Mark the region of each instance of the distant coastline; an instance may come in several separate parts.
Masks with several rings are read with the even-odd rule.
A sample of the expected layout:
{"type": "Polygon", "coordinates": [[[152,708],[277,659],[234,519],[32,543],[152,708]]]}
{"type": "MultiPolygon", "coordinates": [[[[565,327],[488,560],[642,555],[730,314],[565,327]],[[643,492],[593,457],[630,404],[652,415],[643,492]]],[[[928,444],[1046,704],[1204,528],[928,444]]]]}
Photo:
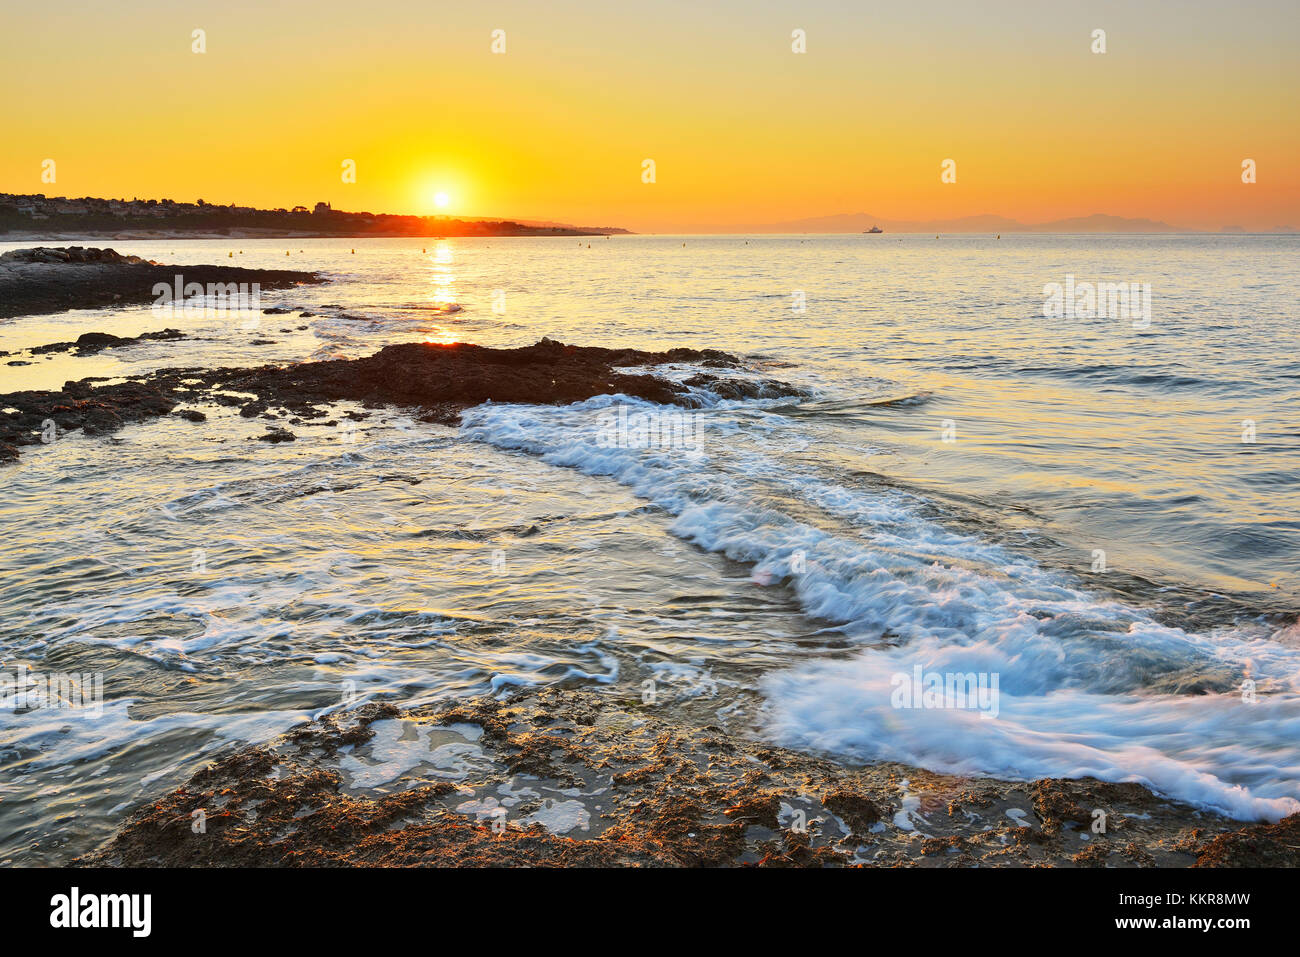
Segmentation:
{"type": "MultiPolygon", "coordinates": [[[[723,231],[738,234],[843,234],[862,233],[877,225],[886,233],[1010,233],[1090,234],[1119,233],[1145,234],[1166,233],[1293,235],[1300,233],[1296,226],[1279,225],[1269,229],[1248,229],[1238,226],[1205,229],[1176,225],[1150,219],[1125,217],[1099,213],[1035,223],[1028,223],[1007,217],[990,214],[930,220],[894,220],[867,213],[848,213],[768,223],[731,227],[723,231]]],[[[712,225],[697,227],[683,232],[711,233],[717,231],[712,225]]]]}
{"type": "Polygon", "coordinates": [[[304,206],[268,210],[234,205],[212,205],[200,199],[194,203],[159,200],[48,197],[43,194],[0,194],[0,237],[7,241],[87,237],[112,239],[231,238],[499,237],[512,236],[603,236],[630,232],[619,227],[592,227],[510,220],[463,219],[334,210],[328,203],[318,203],[310,211],[304,206]]]}

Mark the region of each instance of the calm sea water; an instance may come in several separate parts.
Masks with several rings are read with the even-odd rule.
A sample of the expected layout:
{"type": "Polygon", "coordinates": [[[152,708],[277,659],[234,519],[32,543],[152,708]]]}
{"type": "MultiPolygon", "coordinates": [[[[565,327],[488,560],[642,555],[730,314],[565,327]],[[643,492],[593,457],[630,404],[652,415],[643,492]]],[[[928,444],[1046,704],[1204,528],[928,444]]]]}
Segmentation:
{"type": "Polygon", "coordinates": [[[124,812],[237,742],[262,740],[320,711],[383,695],[406,703],[564,681],[640,698],[651,680],[660,705],[734,731],[855,761],[890,758],[939,769],[1020,777],[1081,774],[1147,783],[1165,795],[1244,818],[1275,817],[1300,807],[1300,444],[1297,288],[1300,240],[1282,236],[622,237],[610,239],[149,241],[111,244],[157,261],[323,269],[332,284],[263,294],[261,305],[307,309],[318,316],[197,313],[161,317],[144,306],[0,322],[0,349],[13,351],[98,330],[124,335],[173,326],[191,339],[0,368],[1,392],[174,365],[217,366],[365,355],[387,343],[417,341],[526,345],[546,336],[577,344],[716,347],[745,356],[750,377],[779,377],[808,389],[808,400],[726,401],[701,393],[694,443],[627,449],[601,441],[610,414],[666,411],[614,396],[567,407],[482,406],[455,429],[420,423],[398,410],[373,411],[355,427],[291,426],[299,441],[278,446],[254,441],[267,425],[213,404],[203,425],[173,419],[29,449],[0,475],[0,655],[7,671],[103,673],[104,713],[0,709],[0,862],[60,862],[101,842],[124,812]],[[1150,317],[1044,317],[1044,286],[1069,281],[1150,284],[1150,317]],[[997,710],[895,707],[895,674],[996,675],[997,710]]]}

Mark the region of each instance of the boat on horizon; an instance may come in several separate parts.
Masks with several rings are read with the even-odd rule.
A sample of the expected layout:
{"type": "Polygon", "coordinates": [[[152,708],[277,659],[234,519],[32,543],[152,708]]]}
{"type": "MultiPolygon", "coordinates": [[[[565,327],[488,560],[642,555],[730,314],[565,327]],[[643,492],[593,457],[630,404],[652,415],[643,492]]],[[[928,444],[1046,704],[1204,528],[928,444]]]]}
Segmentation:
{"type": "Polygon", "coordinates": [[[883,233],[883,230],[874,224],[870,229],[862,231],[865,234],[878,234],[883,233]]]}

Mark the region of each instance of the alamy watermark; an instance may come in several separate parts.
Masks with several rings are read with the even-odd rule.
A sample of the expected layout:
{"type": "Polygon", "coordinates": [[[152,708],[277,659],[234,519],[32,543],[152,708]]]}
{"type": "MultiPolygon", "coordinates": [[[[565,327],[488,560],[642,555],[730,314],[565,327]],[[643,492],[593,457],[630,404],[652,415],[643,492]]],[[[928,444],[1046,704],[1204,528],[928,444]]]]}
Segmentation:
{"type": "Polygon", "coordinates": [[[1077,282],[1073,274],[1067,274],[1064,283],[1047,283],[1043,288],[1044,301],[1043,314],[1045,318],[1093,319],[1097,318],[1130,319],[1135,330],[1149,328],[1151,321],[1151,283],[1125,282],[1077,282]]]}
{"type": "Polygon", "coordinates": [[[51,915],[49,919],[50,927],[58,929],[98,928],[123,928],[131,930],[133,937],[142,938],[151,935],[151,894],[129,893],[83,893],[74,885],[67,894],[56,894],[50,898],[51,915]]]}
{"type": "Polygon", "coordinates": [[[259,282],[249,283],[185,282],[182,274],[176,274],[172,283],[160,282],[153,285],[151,294],[156,297],[152,307],[153,311],[167,317],[179,314],[199,312],[208,315],[212,314],[223,315],[229,312],[252,312],[260,318],[261,304],[259,282]]]}
{"type": "Polygon", "coordinates": [[[695,412],[677,411],[631,411],[627,405],[621,405],[612,410],[603,412],[598,416],[596,441],[599,448],[656,449],[698,449],[701,444],[703,415],[695,412]]]}
{"type": "Polygon", "coordinates": [[[999,711],[999,673],[978,672],[952,673],[926,672],[918,663],[911,673],[898,672],[891,676],[891,706],[897,709],[950,709],[979,710],[981,718],[996,718],[999,711]]]}
{"type": "Polygon", "coordinates": [[[39,710],[62,710],[75,711],[88,718],[97,718],[103,715],[103,673],[49,673],[31,672],[25,665],[20,665],[12,672],[0,671],[0,708],[18,711],[39,710]]]}

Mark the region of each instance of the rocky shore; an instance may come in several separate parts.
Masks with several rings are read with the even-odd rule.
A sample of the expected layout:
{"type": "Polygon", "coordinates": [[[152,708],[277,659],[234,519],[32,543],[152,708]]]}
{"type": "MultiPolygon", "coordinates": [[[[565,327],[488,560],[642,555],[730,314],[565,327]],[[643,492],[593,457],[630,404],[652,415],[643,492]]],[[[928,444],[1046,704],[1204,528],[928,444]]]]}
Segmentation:
{"type": "Polygon", "coordinates": [[[407,710],[376,703],[296,728],[271,743],[238,750],[195,774],[186,784],[136,810],[103,848],[76,861],[85,866],[876,866],[960,867],[987,866],[1141,867],[1295,866],[1300,863],[1300,814],[1271,825],[1245,825],[1159,798],[1138,784],[1110,784],[1091,779],[1017,782],[943,775],[889,762],[857,768],[741,738],[703,720],[673,715],[633,697],[579,690],[548,689],[521,693],[506,701],[484,698],[407,710]]]}
{"type": "MultiPolygon", "coordinates": [[[[17,460],[21,447],[48,441],[73,429],[97,435],[174,412],[199,422],[205,415],[191,407],[201,402],[240,407],[241,415],[285,420],[288,425],[329,418],[322,404],[347,399],[373,407],[388,405],[414,409],[423,421],[455,425],[462,410],[487,401],[562,405],[603,394],[621,393],[660,403],[690,406],[696,386],[730,397],[798,395],[801,391],[778,381],[759,382],[718,373],[741,368],[739,358],[716,350],[674,349],[663,352],[573,346],[545,339],[532,346],[513,349],[493,349],[475,345],[414,343],[389,346],[369,357],[249,368],[167,369],[106,384],[92,378],[66,382],[61,390],[16,392],[0,395],[0,462],[17,460]],[[620,369],[690,362],[719,372],[699,372],[682,384],[651,374],[620,369]]],[[[280,428],[269,441],[292,440],[292,433],[280,428]]],[[[165,331],[150,337],[168,338],[165,331]]]]}
{"type": "MultiPolygon", "coordinates": [[[[302,726],[268,743],[233,750],[178,788],[135,810],[106,845],[76,862],[88,866],[1115,866],[1300,866],[1300,814],[1274,824],[1244,824],[1159,797],[1139,784],[1055,779],[1020,782],[939,774],[892,762],[857,766],[767,745],[718,724],[707,703],[670,709],[625,692],[553,688],[406,709],[374,703],[302,726]]],[[[16,461],[22,449],[76,430],[95,436],[169,415],[201,425],[214,404],[268,422],[264,443],[293,442],[297,425],[331,425],[337,401],[410,409],[423,421],[454,426],[463,410],[487,402],[563,405],[614,392],[689,409],[698,403],[698,389],[728,398],[801,396],[794,385],[750,375],[743,360],[726,352],[685,348],[657,351],[582,347],[544,339],[526,348],[497,349],[462,343],[390,345],[364,358],[212,369],[179,366],[108,381],[95,377],[66,382],[61,389],[0,394],[0,463],[16,461]],[[669,364],[694,366],[686,378],[653,373],[669,364]]],[[[152,286],[183,272],[187,282],[259,282],[265,288],[323,281],[313,273],[206,266],[162,266],[104,249],[20,250],[0,257],[0,316],[152,299],[152,286]]],[[[78,355],[185,338],[172,328],[123,337],[95,331],[25,351],[78,355]]]]}
{"type": "Polygon", "coordinates": [[[184,276],[184,283],[257,284],[266,290],[327,281],[311,271],[273,270],[208,265],[164,265],[107,249],[72,247],[36,247],[0,253],[0,319],[106,306],[150,303],[158,297],[153,290],[156,283],[173,284],[178,273],[184,276]]]}

